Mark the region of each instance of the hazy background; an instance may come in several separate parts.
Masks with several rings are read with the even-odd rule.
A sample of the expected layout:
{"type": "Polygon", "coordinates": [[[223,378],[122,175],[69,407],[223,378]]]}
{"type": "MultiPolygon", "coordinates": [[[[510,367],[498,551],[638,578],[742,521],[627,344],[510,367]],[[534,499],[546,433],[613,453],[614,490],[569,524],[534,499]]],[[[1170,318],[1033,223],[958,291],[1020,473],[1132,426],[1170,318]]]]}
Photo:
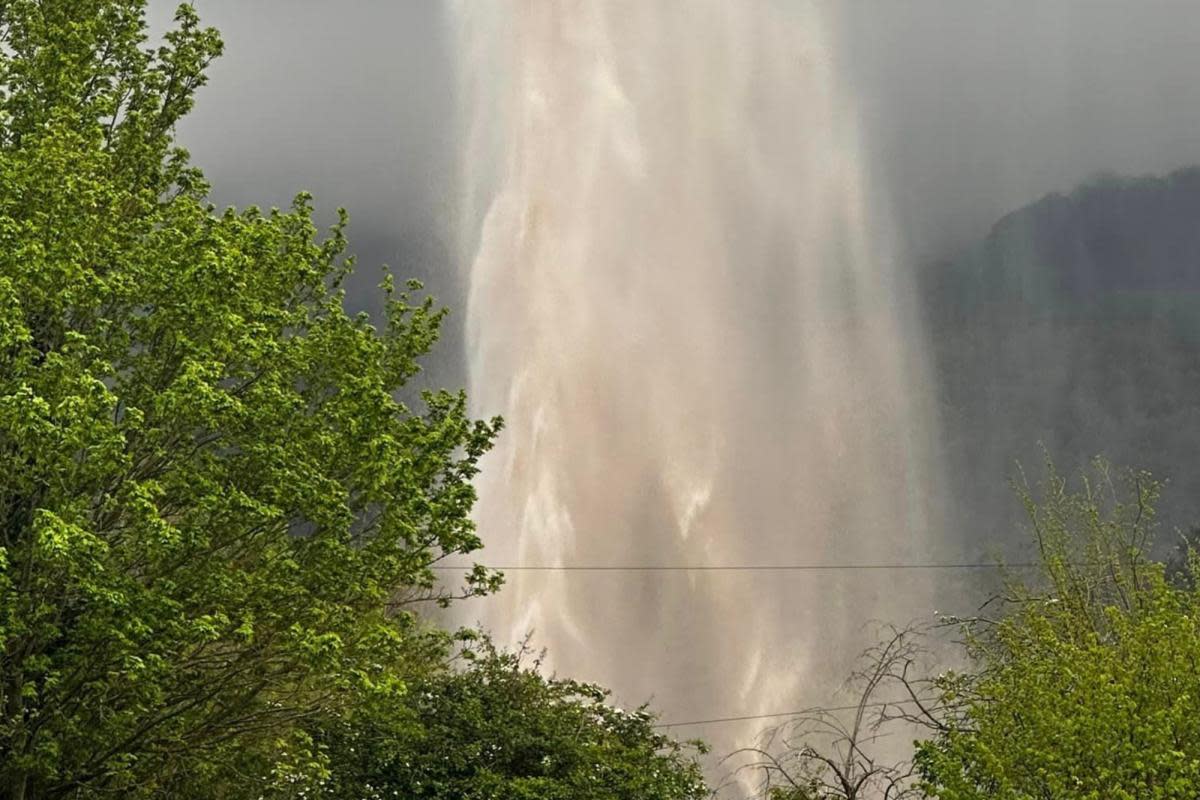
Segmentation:
{"type": "MultiPolygon", "coordinates": [[[[1200,5],[1189,0],[913,0],[903,3],[841,2],[840,67],[857,95],[863,136],[879,190],[887,192],[907,261],[943,258],[982,235],[1003,214],[1052,190],[1065,191],[1095,172],[1159,173],[1200,160],[1200,5]]],[[[298,189],[312,190],[325,211],[344,204],[352,213],[351,243],[363,267],[352,287],[354,304],[374,309],[376,266],[385,262],[424,281],[447,305],[461,307],[451,214],[457,184],[454,62],[443,3],[426,0],[195,0],[204,21],[221,29],[227,48],[179,134],[211,178],[217,203],[283,205],[298,189]]],[[[448,341],[436,357],[434,382],[462,383],[460,313],[447,328],[448,341]]],[[[172,0],[151,0],[151,18],[161,30],[176,5],[172,0]]]]}
{"type": "MultiPolygon", "coordinates": [[[[833,54],[865,148],[868,192],[890,211],[897,245],[891,269],[923,276],[934,261],[948,266],[922,282],[952,500],[964,558],[983,553],[1009,524],[1013,507],[1003,481],[1015,457],[1036,461],[1039,438],[1069,463],[1106,447],[1118,460],[1142,458],[1157,442],[1156,469],[1186,468],[1192,443],[1172,432],[1200,429],[1200,376],[1193,353],[1168,326],[1132,313],[1110,325],[1109,317],[1080,319],[1029,311],[960,320],[951,313],[978,286],[946,290],[940,276],[1024,270],[1057,261],[1057,241],[1080,242],[1131,218],[1096,210],[1127,207],[1125,190],[1029,208],[994,231],[998,219],[1052,191],[1066,193],[1095,173],[1159,174],[1200,162],[1200,2],[1142,0],[912,0],[838,3],[833,54]]],[[[351,211],[350,243],[361,264],[349,298],[354,308],[377,309],[378,264],[388,263],[401,275],[418,277],[454,311],[426,377],[434,385],[460,386],[465,382],[463,266],[454,211],[465,165],[457,161],[464,125],[456,116],[457,61],[445,6],[430,0],[195,0],[204,21],[221,29],[227,48],[179,135],[213,183],[216,203],[283,205],[300,189],[313,191],[325,219],[338,204],[351,211]]],[[[1147,187],[1137,235],[1155,238],[1161,197],[1180,197],[1170,185],[1147,187]]],[[[151,0],[154,25],[166,26],[173,3],[151,0]]],[[[1095,248],[1081,247],[1066,264],[1090,270],[1095,248]]],[[[1125,267],[1135,270],[1140,253],[1131,250],[1125,267]]],[[[1183,290],[1200,292],[1200,278],[1183,290]]]]}
{"type": "MultiPolygon", "coordinates": [[[[220,205],[286,206],[300,189],[314,193],[322,221],[333,221],[335,208],[345,206],[351,214],[350,245],[360,267],[349,283],[350,304],[359,309],[378,310],[380,266],[387,263],[401,276],[418,278],[444,303],[457,307],[460,293],[449,244],[453,231],[451,212],[456,184],[454,72],[440,3],[409,0],[195,0],[203,23],[220,29],[226,54],[209,68],[210,84],[199,92],[197,107],[180,125],[179,137],[213,184],[213,201],[220,205]]],[[[431,384],[459,386],[462,382],[460,314],[447,325],[442,344],[426,365],[431,384]]],[[[165,29],[177,4],[171,0],[150,0],[150,19],[155,30],[165,29]]]]}
{"type": "Polygon", "coordinates": [[[918,258],[940,257],[982,235],[999,216],[1048,192],[1065,191],[1098,170],[1132,174],[1167,171],[1200,161],[1200,4],[1188,0],[921,0],[895,3],[849,2],[842,4],[842,65],[859,98],[862,131],[879,174],[877,185],[890,191],[896,225],[918,258]]]}

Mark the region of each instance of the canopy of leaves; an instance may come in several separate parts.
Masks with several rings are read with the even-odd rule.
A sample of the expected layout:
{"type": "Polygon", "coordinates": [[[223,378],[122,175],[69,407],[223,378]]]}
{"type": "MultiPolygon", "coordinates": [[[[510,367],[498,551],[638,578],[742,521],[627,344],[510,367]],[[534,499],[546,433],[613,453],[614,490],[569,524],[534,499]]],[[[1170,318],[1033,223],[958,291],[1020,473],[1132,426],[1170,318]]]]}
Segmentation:
{"type": "Polygon", "coordinates": [[[1012,585],[1007,599],[1012,612],[999,620],[976,619],[967,625],[968,646],[980,669],[975,677],[943,681],[947,701],[959,711],[949,715],[939,736],[919,746],[917,761],[927,793],[945,800],[1063,798],[1196,798],[1200,793],[1200,594],[1187,585],[1175,586],[1165,580],[1162,567],[1146,560],[1158,487],[1146,474],[1131,474],[1124,483],[1111,480],[1107,466],[1101,463],[1076,493],[1051,469],[1038,503],[1026,492],[1026,506],[1045,570],[1040,586],[1012,585]]]}
{"type": "MultiPolygon", "coordinates": [[[[15,797],[181,797],[181,786],[235,784],[255,798],[267,790],[256,781],[323,769],[306,739],[304,722],[317,712],[404,694],[393,665],[422,649],[423,630],[394,604],[433,584],[432,561],[479,547],[468,515],[474,496],[469,480],[499,426],[468,420],[462,395],[428,394],[416,410],[395,399],[436,337],[441,312],[389,289],[386,317],[378,328],[342,309],[343,221],[320,241],[304,195],[288,211],[213,212],[203,179],[172,142],[173,126],[189,107],[221,40],[184,5],[161,48],[145,44],[143,0],[15,0],[0,4],[0,782],[0,795],[15,797]]],[[[496,577],[478,569],[467,579],[467,594],[494,588],[496,577]]]]}
{"type": "Polygon", "coordinates": [[[414,682],[406,704],[346,719],[342,725],[329,728],[322,743],[329,748],[332,777],[324,789],[326,796],[347,800],[402,798],[437,800],[693,800],[708,797],[695,757],[700,750],[677,742],[654,728],[654,717],[643,708],[624,712],[606,703],[608,692],[593,685],[541,676],[537,660],[527,663],[529,652],[503,653],[484,640],[463,670],[433,672],[414,682]]]}

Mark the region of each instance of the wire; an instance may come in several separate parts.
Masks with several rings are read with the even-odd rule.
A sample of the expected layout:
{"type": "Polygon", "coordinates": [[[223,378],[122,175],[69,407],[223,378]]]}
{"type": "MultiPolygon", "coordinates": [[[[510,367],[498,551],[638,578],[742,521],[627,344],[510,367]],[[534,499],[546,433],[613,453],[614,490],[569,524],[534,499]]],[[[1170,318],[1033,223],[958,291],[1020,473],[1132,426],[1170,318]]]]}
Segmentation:
{"type": "MultiPolygon", "coordinates": [[[[835,571],[880,570],[933,570],[937,569],[958,570],[1019,568],[1033,568],[1043,566],[1036,562],[1001,563],[989,562],[966,562],[962,563],[891,563],[869,564],[806,564],[784,565],[520,565],[486,566],[487,569],[509,572],[514,571],[539,572],[689,572],[702,571],[835,571]]],[[[860,704],[846,706],[735,716],[654,724],[653,728],[660,729],[754,720],[860,709],[860,704]]],[[[864,708],[882,707],[917,702],[913,699],[862,704],[864,708]]],[[[474,569],[474,565],[431,565],[430,569],[442,571],[474,569]]]]}
{"type": "MultiPolygon", "coordinates": [[[[668,728],[752,720],[792,716],[812,715],[822,713],[860,709],[859,703],[845,706],[822,708],[813,708],[795,711],[705,719],[655,724],[653,728],[668,728]]],[[[915,699],[910,698],[895,701],[877,702],[862,704],[862,708],[870,708],[891,706],[915,703],[915,699]]],[[[937,698],[921,698],[922,703],[937,698]]]]}
{"type": "MultiPolygon", "coordinates": [[[[503,571],[554,572],[586,571],[597,572],[666,572],[729,571],[847,571],[870,570],[956,570],[979,569],[1031,568],[1042,566],[1034,562],[1013,563],[1005,564],[988,562],[984,563],[888,563],[866,564],[804,564],[782,565],[510,565],[492,566],[484,565],[486,569],[503,571]]],[[[442,571],[473,570],[475,565],[431,565],[430,569],[442,571]]]]}

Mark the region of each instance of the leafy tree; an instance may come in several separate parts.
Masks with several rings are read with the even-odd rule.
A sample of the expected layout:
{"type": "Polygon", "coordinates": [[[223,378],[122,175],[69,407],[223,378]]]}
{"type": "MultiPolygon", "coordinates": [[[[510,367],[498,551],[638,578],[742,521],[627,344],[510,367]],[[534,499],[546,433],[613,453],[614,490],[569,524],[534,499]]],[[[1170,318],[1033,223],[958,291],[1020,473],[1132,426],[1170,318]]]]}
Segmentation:
{"type": "Polygon", "coordinates": [[[471,652],[465,669],[432,671],[413,683],[407,702],[346,717],[326,729],[321,743],[329,750],[332,773],[323,795],[340,800],[381,800],[394,797],[434,800],[696,800],[709,796],[694,756],[702,751],[677,742],[654,728],[654,717],[644,708],[626,712],[607,704],[608,692],[592,684],[544,677],[526,647],[514,653],[497,651],[486,638],[471,652]]]}
{"type": "MultiPolygon", "coordinates": [[[[396,399],[436,337],[441,312],[390,288],[382,326],[344,313],[339,285],[351,266],[343,257],[345,215],[321,241],[303,194],[288,211],[213,211],[202,176],[172,142],[173,126],[188,109],[221,40],[185,4],[161,47],[146,46],[143,0],[13,0],[0,4],[0,618],[0,797],[180,797],[210,785],[226,796],[262,796],[272,779],[295,786],[326,768],[305,733],[314,714],[394,699],[404,692],[401,664],[438,646],[398,602],[434,585],[430,563],[480,546],[468,516],[474,495],[469,481],[499,425],[468,420],[462,394],[430,393],[413,409],[396,399]]],[[[466,581],[467,594],[495,588],[498,578],[478,568],[466,581]]]]}
{"type": "Polygon", "coordinates": [[[1195,798],[1200,794],[1200,596],[1194,588],[1173,586],[1165,579],[1163,566],[1146,560],[1159,486],[1144,474],[1132,473],[1123,481],[1115,481],[1101,461],[1076,492],[1051,468],[1038,503],[1028,490],[1024,495],[1034,537],[1040,549],[1043,581],[1032,586],[1014,582],[1008,591],[1009,613],[998,620],[976,619],[966,624],[968,648],[978,666],[977,675],[942,681],[943,700],[950,707],[938,735],[919,746],[916,761],[928,794],[947,800],[1053,798],[1195,798]]]}

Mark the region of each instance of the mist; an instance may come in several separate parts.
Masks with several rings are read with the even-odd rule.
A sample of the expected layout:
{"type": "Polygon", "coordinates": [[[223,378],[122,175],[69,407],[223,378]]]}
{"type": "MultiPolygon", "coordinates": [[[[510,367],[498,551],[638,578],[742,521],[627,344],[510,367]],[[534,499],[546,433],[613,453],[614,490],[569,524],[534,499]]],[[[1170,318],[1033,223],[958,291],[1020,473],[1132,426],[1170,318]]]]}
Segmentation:
{"type": "MultiPolygon", "coordinates": [[[[1105,449],[1118,459],[1146,456],[1132,437],[1165,443],[1196,383],[1191,352],[1138,317],[1121,321],[1141,338],[1111,365],[1097,343],[1130,340],[1078,320],[1017,317],[949,325],[934,295],[931,264],[1005,265],[983,257],[989,241],[1019,252],[1037,228],[994,227],[1008,213],[1102,173],[1160,175],[1200,162],[1200,4],[1100,0],[867,3],[579,4],[558,10],[524,3],[353,2],[196,0],[203,19],[223,30],[228,49],[179,135],[214,184],[217,203],[283,205],[298,189],[314,190],[323,219],[345,204],[361,272],[349,289],[352,307],[378,311],[377,265],[420,278],[454,311],[425,381],[468,388],[477,415],[507,414],[510,427],[480,480],[483,560],[497,564],[732,564],[977,560],[1002,543],[1017,510],[1004,483],[1016,457],[1037,462],[1040,440],[1072,462],[1105,449]],[[1148,380],[1161,387],[1173,414],[1155,416],[1137,392],[1148,380]],[[1165,356],[1147,367],[1144,352],[1158,348],[1165,356]]],[[[976,586],[954,576],[516,573],[498,597],[463,607],[456,621],[482,621],[512,641],[531,628],[561,672],[606,682],[627,705],[652,699],[669,721],[767,713],[830,700],[874,617],[906,618],[957,609],[976,586]]],[[[754,726],[686,728],[679,733],[745,741],[754,726]]],[[[1159,447],[1155,469],[1184,468],[1179,451],[1159,447]]],[[[165,25],[170,4],[152,3],[156,25],[165,25]]]]}
{"type": "MultiPolygon", "coordinates": [[[[1200,42],[1200,7],[1186,0],[1096,0],[950,2],[943,0],[900,3],[839,3],[832,50],[848,102],[853,102],[872,191],[884,195],[893,220],[898,260],[916,262],[948,257],[977,239],[1003,214],[1050,191],[1065,191],[1097,172],[1159,174],[1200,161],[1200,81],[1195,80],[1200,42]]],[[[458,280],[466,254],[454,213],[461,208],[462,128],[456,118],[456,63],[446,2],[363,0],[339,4],[335,14],[320,0],[195,0],[203,19],[223,31],[227,53],[210,68],[211,79],[179,134],[214,183],[216,203],[281,205],[301,189],[312,190],[327,220],[339,204],[352,212],[352,245],[363,267],[349,298],[358,307],[377,308],[376,267],[383,262],[421,279],[455,312],[462,311],[464,291],[458,280]]],[[[451,341],[435,356],[446,385],[464,382],[460,313],[454,313],[447,328],[451,341]]],[[[156,30],[167,27],[174,0],[151,0],[150,14],[156,30]]],[[[475,3],[500,14],[502,2],[475,3]]]]}
{"type": "Polygon", "coordinates": [[[1162,173],[1200,161],[1200,55],[1200,7],[1184,0],[1153,0],[1131,4],[1120,0],[982,0],[968,3],[920,0],[902,3],[842,3],[839,61],[856,101],[866,144],[880,190],[886,191],[908,256],[916,261],[945,257],[983,235],[1000,216],[1051,191],[1066,191],[1099,171],[1130,175],[1162,173]]]}
{"type": "MultiPolygon", "coordinates": [[[[359,0],[332,6],[320,0],[196,0],[202,22],[220,29],[226,53],[209,68],[209,84],[199,92],[196,108],[182,123],[178,136],[214,186],[213,201],[219,205],[286,206],[300,190],[313,192],[320,224],[332,223],[338,206],[350,211],[350,252],[360,265],[347,286],[350,307],[378,313],[383,296],[377,289],[385,264],[401,277],[418,278],[452,313],[443,332],[443,342],[427,360],[422,385],[453,387],[463,386],[460,298],[462,294],[453,265],[455,225],[451,217],[457,183],[454,86],[455,78],[443,7],[418,0],[359,0]]],[[[151,0],[149,17],[155,31],[167,30],[175,4],[170,0],[151,0]]]]}

